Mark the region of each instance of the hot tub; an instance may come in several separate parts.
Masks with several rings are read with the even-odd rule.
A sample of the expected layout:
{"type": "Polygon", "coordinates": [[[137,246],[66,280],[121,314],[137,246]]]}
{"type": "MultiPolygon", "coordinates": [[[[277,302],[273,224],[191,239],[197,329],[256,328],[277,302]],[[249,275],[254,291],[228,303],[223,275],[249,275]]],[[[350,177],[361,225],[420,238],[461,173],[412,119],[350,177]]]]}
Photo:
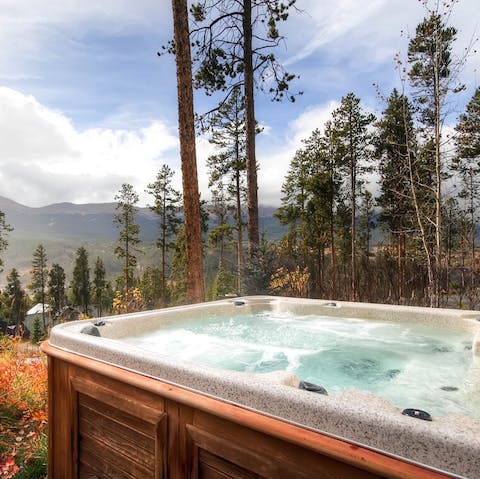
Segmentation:
{"type": "Polygon", "coordinates": [[[241,298],[64,324],[54,327],[49,342],[42,347],[49,356],[49,420],[50,434],[49,477],[167,477],[172,478],[281,477],[455,477],[480,478],[480,401],[479,312],[259,296],[241,298]]]}

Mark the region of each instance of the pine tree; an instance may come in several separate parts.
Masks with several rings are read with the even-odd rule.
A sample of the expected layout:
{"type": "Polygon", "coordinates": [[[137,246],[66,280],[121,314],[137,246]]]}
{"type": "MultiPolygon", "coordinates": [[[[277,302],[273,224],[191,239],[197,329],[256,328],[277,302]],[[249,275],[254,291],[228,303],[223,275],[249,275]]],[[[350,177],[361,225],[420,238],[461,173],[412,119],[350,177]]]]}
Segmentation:
{"type": "MultiPolygon", "coordinates": [[[[286,240],[289,255],[296,259],[299,259],[299,253],[302,249],[300,230],[300,226],[305,217],[306,211],[306,203],[309,196],[308,185],[311,169],[311,159],[304,149],[298,149],[290,163],[289,169],[286,175],[281,189],[282,195],[280,208],[276,211],[275,215],[283,225],[288,225],[289,229],[286,240]]],[[[305,262],[303,255],[301,259],[305,262]]]]}
{"type": "Polygon", "coordinates": [[[155,309],[161,307],[163,307],[169,303],[169,296],[166,281],[163,287],[162,269],[157,267],[147,266],[144,271],[140,279],[139,287],[145,300],[145,307],[148,309],[155,309]],[[165,287],[165,299],[163,296],[163,291],[165,287]]]}
{"type": "Polygon", "coordinates": [[[94,273],[94,277],[92,285],[93,299],[94,300],[97,312],[97,316],[102,316],[105,305],[109,298],[107,291],[107,286],[106,273],[105,268],[103,262],[99,256],[95,262],[94,273]]]}
{"type": "Polygon", "coordinates": [[[332,151],[331,128],[331,123],[327,122],[323,136],[319,129],[315,129],[309,138],[303,140],[303,147],[297,151],[291,163],[290,168],[282,188],[282,206],[277,210],[276,215],[282,223],[290,225],[289,231],[284,241],[293,257],[297,259],[295,267],[300,263],[302,267],[308,265],[315,285],[314,293],[318,295],[326,293],[325,266],[326,262],[325,253],[326,247],[330,248],[331,289],[329,293],[333,295],[336,288],[334,228],[335,216],[335,205],[338,198],[340,185],[339,169],[332,151]]]}
{"type": "Polygon", "coordinates": [[[174,31],[174,38],[177,80],[180,150],[182,174],[184,218],[185,226],[185,252],[187,265],[186,288],[187,300],[192,303],[204,301],[202,239],[200,198],[198,186],[198,179],[196,157],[194,114],[192,74],[192,65],[188,19],[187,0],[172,0],[174,31]]]}
{"type": "Polygon", "coordinates": [[[13,229],[10,225],[6,223],[5,214],[4,212],[0,211],[0,268],[0,272],[3,271],[3,261],[1,257],[1,254],[5,251],[8,246],[8,242],[6,238],[9,232],[13,231],[13,229]]]}
{"type": "Polygon", "coordinates": [[[444,11],[440,12],[440,2],[434,2],[434,8],[430,9],[426,1],[427,15],[417,27],[414,37],[410,40],[408,50],[408,61],[410,65],[409,76],[414,98],[419,112],[419,119],[422,124],[425,141],[423,148],[431,148],[430,152],[425,154],[425,158],[432,158],[433,186],[430,186],[435,204],[433,223],[435,241],[432,254],[433,262],[430,268],[429,293],[431,306],[440,306],[440,280],[442,260],[442,186],[443,176],[446,172],[446,163],[441,150],[442,142],[442,127],[445,117],[446,102],[450,94],[461,91],[464,87],[458,82],[456,77],[464,59],[455,60],[452,56],[452,48],[458,32],[454,27],[448,26],[446,22],[450,16],[454,2],[443,2],[444,11]]]}
{"type": "Polygon", "coordinates": [[[376,125],[377,133],[375,140],[376,151],[375,156],[379,158],[378,171],[380,175],[380,194],[376,202],[382,207],[379,219],[400,250],[406,231],[412,228],[413,207],[410,193],[409,166],[409,150],[415,150],[412,109],[407,98],[394,89],[387,101],[387,105],[376,125]]]}
{"type": "Polygon", "coordinates": [[[360,249],[363,255],[368,258],[371,252],[371,240],[372,232],[375,227],[374,214],[374,202],[372,193],[368,190],[364,190],[361,195],[361,200],[359,212],[359,225],[358,223],[359,243],[360,249]]]}
{"type": "Polygon", "coordinates": [[[6,279],[7,283],[3,295],[3,302],[6,309],[5,313],[7,316],[9,324],[16,325],[18,330],[25,316],[27,309],[27,297],[25,292],[21,285],[20,276],[17,270],[14,267],[7,276],[6,279]]]}
{"type": "Polygon", "coordinates": [[[84,247],[79,247],[76,252],[75,262],[71,284],[72,299],[74,304],[81,307],[84,315],[88,316],[89,312],[90,298],[90,289],[91,285],[90,280],[90,271],[88,259],[88,253],[84,247]]]}
{"type": "Polygon", "coordinates": [[[159,216],[159,222],[160,234],[157,242],[157,246],[161,252],[161,303],[164,308],[166,305],[166,295],[167,252],[173,248],[173,240],[177,233],[182,220],[179,215],[181,208],[181,197],[179,192],[173,188],[172,183],[174,172],[169,166],[163,165],[157,175],[155,182],[148,185],[146,190],[154,197],[154,204],[148,207],[159,216]]]}
{"type": "Polygon", "coordinates": [[[340,107],[333,112],[333,121],[332,132],[337,161],[343,165],[343,173],[349,177],[349,191],[351,218],[351,271],[350,300],[357,300],[357,292],[356,285],[357,279],[356,262],[357,244],[356,221],[358,192],[363,182],[363,174],[372,169],[368,164],[372,157],[372,136],[368,129],[375,119],[375,115],[364,113],[360,105],[360,100],[352,92],[342,98],[340,107]]]}
{"type": "Polygon", "coordinates": [[[235,276],[222,265],[217,272],[210,288],[210,300],[215,300],[224,299],[227,294],[235,293],[236,289],[236,280],[235,276]]]}
{"type": "Polygon", "coordinates": [[[44,335],[44,333],[42,332],[40,320],[37,315],[34,319],[32,326],[32,331],[30,335],[30,342],[33,344],[37,344],[43,339],[44,335]]]}
{"type": "Polygon", "coordinates": [[[207,159],[207,166],[209,170],[209,187],[221,187],[226,186],[226,193],[228,197],[234,204],[234,219],[236,232],[238,292],[242,283],[242,275],[244,259],[243,250],[243,217],[245,194],[245,175],[246,171],[245,154],[245,132],[244,103],[239,87],[233,90],[230,98],[224,103],[219,106],[218,110],[210,119],[209,126],[212,130],[212,135],[209,140],[216,148],[218,152],[207,159]]]}
{"type": "Polygon", "coordinates": [[[216,221],[216,225],[209,231],[209,242],[213,247],[218,249],[218,269],[221,270],[224,266],[224,258],[225,250],[233,239],[233,230],[231,225],[229,222],[229,206],[222,185],[220,185],[219,188],[212,191],[211,211],[216,221]]]}
{"type": "Polygon", "coordinates": [[[254,90],[255,76],[260,85],[267,86],[275,101],[279,101],[286,97],[293,102],[296,96],[289,91],[289,84],[296,76],[285,71],[272,52],[283,39],[278,30],[278,23],[287,19],[289,9],[296,1],[266,0],[257,1],[245,0],[234,2],[222,0],[218,2],[201,1],[193,4],[191,8],[194,24],[192,31],[192,43],[195,49],[194,63],[197,67],[195,74],[195,87],[204,89],[209,96],[219,91],[226,93],[220,104],[224,103],[237,87],[243,88],[243,95],[245,102],[245,121],[247,189],[247,225],[249,244],[249,255],[251,259],[255,254],[259,244],[257,177],[257,164],[255,150],[256,123],[254,101],[254,90]]]}
{"type": "Polygon", "coordinates": [[[31,275],[31,282],[29,287],[34,293],[34,301],[42,304],[42,323],[43,329],[45,332],[47,328],[46,323],[46,299],[48,275],[47,262],[47,258],[46,251],[41,243],[34,252],[33,255],[31,275]]]}
{"type": "Polygon", "coordinates": [[[478,87],[466,107],[466,111],[460,117],[456,127],[456,143],[457,153],[452,166],[459,176],[461,184],[459,195],[465,202],[466,206],[464,210],[469,220],[468,235],[470,246],[470,287],[472,290],[475,286],[475,275],[476,235],[479,216],[478,217],[480,203],[479,199],[480,195],[480,87],[478,87]]]}
{"type": "Polygon", "coordinates": [[[187,299],[187,265],[185,239],[185,226],[181,225],[174,242],[172,258],[172,265],[170,277],[171,289],[170,295],[173,304],[183,304],[187,299]]]}
{"type": "Polygon", "coordinates": [[[133,286],[134,270],[137,264],[137,260],[135,254],[141,251],[136,247],[140,242],[139,236],[140,226],[135,223],[135,215],[138,211],[135,206],[139,200],[138,194],[134,190],[132,185],[124,183],[115,198],[117,202],[116,208],[118,213],[114,215],[113,221],[120,230],[118,243],[114,251],[117,257],[124,260],[123,273],[123,289],[126,291],[133,286]]]}
{"type": "Polygon", "coordinates": [[[65,272],[63,268],[57,263],[53,263],[51,268],[49,272],[48,287],[48,295],[51,308],[52,317],[54,318],[58,317],[59,314],[65,305],[66,301],[65,286],[65,272]]]}

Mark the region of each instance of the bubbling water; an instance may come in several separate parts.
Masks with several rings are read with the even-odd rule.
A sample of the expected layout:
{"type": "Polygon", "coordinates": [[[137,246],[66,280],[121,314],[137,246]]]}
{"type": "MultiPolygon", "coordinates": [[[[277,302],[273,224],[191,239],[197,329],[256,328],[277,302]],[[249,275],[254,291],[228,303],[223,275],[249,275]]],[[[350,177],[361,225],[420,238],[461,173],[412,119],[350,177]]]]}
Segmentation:
{"type": "Polygon", "coordinates": [[[332,395],[353,388],[371,392],[388,400],[400,409],[411,407],[427,410],[433,415],[461,414],[480,418],[480,403],[477,378],[480,358],[474,358],[471,351],[472,339],[470,334],[414,323],[307,315],[284,314],[268,311],[255,314],[201,318],[180,321],[153,332],[125,339],[128,343],[154,353],[198,364],[231,370],[261,373],[283,370],[295,373],[299,379],[322,385],[332,395]]]}

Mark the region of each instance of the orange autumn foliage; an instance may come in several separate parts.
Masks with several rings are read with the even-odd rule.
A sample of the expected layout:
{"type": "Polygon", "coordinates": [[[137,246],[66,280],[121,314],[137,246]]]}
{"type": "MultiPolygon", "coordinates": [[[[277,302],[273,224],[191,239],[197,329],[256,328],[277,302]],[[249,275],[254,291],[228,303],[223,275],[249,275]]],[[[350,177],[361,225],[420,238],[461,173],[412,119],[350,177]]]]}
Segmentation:
{"type": "Polygon", "coordinates": [[[0,336],[0,478],[10,479],[33,461],[45,462],[46,444],[47,399],[47,371],[45,358],[37,351],[33,351],[18,339],[0,336]]]}

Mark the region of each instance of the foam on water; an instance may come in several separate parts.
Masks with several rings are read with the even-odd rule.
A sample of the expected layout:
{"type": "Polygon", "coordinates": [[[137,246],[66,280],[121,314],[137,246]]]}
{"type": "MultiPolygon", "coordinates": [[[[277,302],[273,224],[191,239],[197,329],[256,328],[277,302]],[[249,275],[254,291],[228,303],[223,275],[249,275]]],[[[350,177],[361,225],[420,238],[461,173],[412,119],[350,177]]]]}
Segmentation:
{"type": "Polygon", "coordinates": [[[322,385],[333,395],[352,388],[369,391],[383,397],[401,409],[409,407],[427,410],[433,415],[459,414],[480,417],[480,403],[477,378],[479,370],[471,351],[472,337],[466,333],[403,322],[386,322],[353,318],[339,318],[324,316],[282,314],[269,311],[251,315],[228,316],[183,320],[152,333],[125,339],[129,343],[158,354],[206,365],[232,370],[263,373],[279,370],[292,371],[299,379],[322,385]]]}

